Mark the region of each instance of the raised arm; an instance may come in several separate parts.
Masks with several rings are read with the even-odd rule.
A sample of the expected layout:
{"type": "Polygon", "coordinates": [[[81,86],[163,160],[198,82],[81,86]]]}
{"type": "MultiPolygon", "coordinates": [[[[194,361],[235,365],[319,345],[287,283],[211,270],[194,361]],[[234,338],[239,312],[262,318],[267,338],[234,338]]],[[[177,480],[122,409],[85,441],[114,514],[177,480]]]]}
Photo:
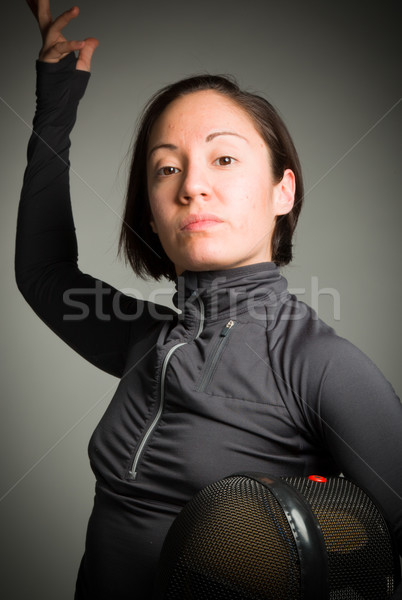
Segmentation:
{"type": "MultiPolygon", "coordinates": [[[[44,322],[75,350],[95,365],[116,376],[122,376],[133,323],[127,318],[121,318],[122,314],[141,314],[137,301],[122,294],[112,287],[81,272],[77,265],[77,245],[69,192],[69,136],[75,121],[78,105],[87,85],[92,54],[98,43],[94,37],[81,42],[67,41],[61,31],[79,12],[76,6],[53,21],[50,12],[48,0],[29,0],[29,4],[39,24],[43,42],[37,63],[37,104],[32,133],[28,147],[28,163],[25,171],[18,216],[15,263],[17,284],[25,299],[44,322]],[[80,52],[76,60],[74,49],[80,52]]],[[[136,321],[135,330],[150,325],[146,317],[136,321]]]]}

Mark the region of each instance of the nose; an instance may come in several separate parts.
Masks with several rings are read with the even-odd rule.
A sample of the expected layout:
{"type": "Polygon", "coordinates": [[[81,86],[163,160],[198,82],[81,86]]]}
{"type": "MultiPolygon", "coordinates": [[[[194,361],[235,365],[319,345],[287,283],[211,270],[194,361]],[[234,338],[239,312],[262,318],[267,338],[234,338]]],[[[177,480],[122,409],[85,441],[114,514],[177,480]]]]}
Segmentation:
{"type": "Polygon", "coordinates": [[[183,174],[181,185],[179,192],[179,201],[183,203],[188,203],[196,199],[207,200],[211,197],[211,186],[206,168],[199,164],[188,164],[183,174]]]}

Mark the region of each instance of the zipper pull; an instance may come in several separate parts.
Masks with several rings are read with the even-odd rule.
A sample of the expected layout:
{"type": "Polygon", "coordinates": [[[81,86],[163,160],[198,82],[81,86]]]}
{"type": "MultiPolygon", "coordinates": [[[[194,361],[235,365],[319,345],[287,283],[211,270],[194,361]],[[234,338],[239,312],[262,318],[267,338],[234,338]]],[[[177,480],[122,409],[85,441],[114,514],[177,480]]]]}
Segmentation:
{"type": "Polygon", "coordinates": [[[229,320],[223,328],[220,334],[220,336],[224,337],[225,336],[229,333],[230,329],[234,326],[235,322],[236,321],[230,320],[229,320]]]}

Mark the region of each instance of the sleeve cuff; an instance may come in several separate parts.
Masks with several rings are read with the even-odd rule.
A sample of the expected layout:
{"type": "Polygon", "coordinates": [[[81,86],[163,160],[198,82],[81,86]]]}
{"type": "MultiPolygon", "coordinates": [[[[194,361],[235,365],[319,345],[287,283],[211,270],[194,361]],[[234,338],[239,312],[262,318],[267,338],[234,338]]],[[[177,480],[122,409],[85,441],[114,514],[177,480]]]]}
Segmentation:
{"type": "Polygon", "coordinates": [[[54,63],[46,62],[40,60],[36,60],[36,68],[37,72],[49,73],[62,72],[70,72],[74,70],[76,65],[77,59],[74,52],[71,52],[65,56],[65,57],[54,63]]]}

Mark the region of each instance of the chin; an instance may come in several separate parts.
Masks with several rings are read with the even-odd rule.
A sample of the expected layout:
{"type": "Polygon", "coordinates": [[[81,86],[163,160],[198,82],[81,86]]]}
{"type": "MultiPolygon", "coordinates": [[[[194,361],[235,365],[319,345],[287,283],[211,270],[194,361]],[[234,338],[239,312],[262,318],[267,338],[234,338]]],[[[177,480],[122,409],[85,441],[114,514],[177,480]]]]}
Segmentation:
{"type": "MultiPolygon", "coordinates": [[[[222,244],[218,248],[215,244],[213,248],[210,244],[198,244],[197,247],[188,248],[181,252],[176,252],[170,257],[172,261],[176,266],[176,271],[179,274],[186,270],[193,271],[206,271],[230,269],[251,264],[270,260],[270,258],[263,253],[240,253],[228,252],[228,247],[222,244]]],[[[233,246],[229,249],[233,250],[233,246]]]]}
{"type": "Polygon", "coordinates": [[[179,259],[175,264],[180,266],[181,271],[187,270],[194,271],[200,271],[217,270],[227,268],[229,268],[230,261],[226,260],[221,256],[198,255],[200,256],[194,256],[179,259]]]}
{"type": "Polygon", "coordinates": [[[180,261],[180,273],[179,272],[179,267],[177,267],[178,275],[186,270],[193,271],[206,271],[221,270],[233,268],[250,264],[253,262],[258,262],[258,260],[253,261],[234,257],[227,257],[220,255],[222,256],[211,256],[193,257],[185,261],[180,261]]]}

